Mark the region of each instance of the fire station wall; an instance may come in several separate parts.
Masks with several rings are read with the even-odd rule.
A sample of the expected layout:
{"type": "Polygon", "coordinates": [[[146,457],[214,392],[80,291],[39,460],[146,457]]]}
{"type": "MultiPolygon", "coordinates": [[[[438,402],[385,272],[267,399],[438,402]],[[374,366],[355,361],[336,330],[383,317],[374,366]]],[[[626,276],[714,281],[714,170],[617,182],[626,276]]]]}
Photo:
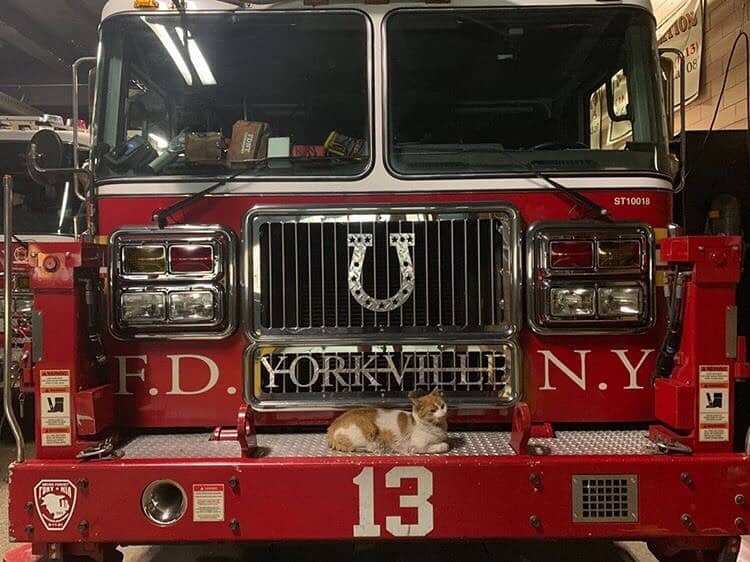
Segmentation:
{"type": "MultiPolygon", "coordinates": [[[[750,33],[750,0],[707,0],[705,24],[705,33],[700,96],[687,107],[686,114],[686,122],[688,130],[705,130],[709,128],[721,89],[725,70],[734,41],[741,30],[750,33]]],[[[730,130],[745,129],[747,125],[746,97],[747,93],[745,63],[747,55],[743,41],[741,42],[734,57],[718,117],[715,126],[716,130],[730,130]]]]}

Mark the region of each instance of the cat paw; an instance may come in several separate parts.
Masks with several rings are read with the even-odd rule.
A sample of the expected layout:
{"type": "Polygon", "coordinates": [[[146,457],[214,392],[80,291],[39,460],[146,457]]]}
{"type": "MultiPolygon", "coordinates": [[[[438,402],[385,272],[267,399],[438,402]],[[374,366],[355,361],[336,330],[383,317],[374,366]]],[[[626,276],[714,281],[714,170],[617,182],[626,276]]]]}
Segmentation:
{"type": "Polygon", "coordinates": [[[449,449],[449,444],[446,442],[442,442],[440,443],[434,444],[429,447],[427,451],[429,453],[446,453],[449,449]]]}

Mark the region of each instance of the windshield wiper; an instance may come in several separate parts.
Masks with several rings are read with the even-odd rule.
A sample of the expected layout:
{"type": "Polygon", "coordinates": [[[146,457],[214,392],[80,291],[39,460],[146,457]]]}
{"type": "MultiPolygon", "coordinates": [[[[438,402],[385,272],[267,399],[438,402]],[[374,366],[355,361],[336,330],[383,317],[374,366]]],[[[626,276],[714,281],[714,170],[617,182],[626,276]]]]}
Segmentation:
{"type": "Polygon", "coordinates": [[[212,184],[200,191],[195,193],[184,199],[182,199],[165,208],[156,210],[152,216],[153,222],[160,228],[166,228],[169,217],[207,195],[236,178],[250,170],[255,170],[268,166],[268,159],[263,159],[253,163],[252,165],[243,167],[232,174],[212,184]]]}
{"type": "Polygon", "coordinates": [[[612,220],[608,210],[595,202],[586,196],[576,191],[564,186],[558,182],[550,178],[548,175],[529,167],[529,171],[537,178],[541,179],[546,182],[558,191],[564,194],[572,201],[573,201],[585,210],[584,216],[588,218],[610,222],[612,220]]]}
{"type": "Polygon", "coordinates": [[[584,217],[608,222],[612,221],[609,211],[586,196],[561,184],[545,173],[535,168],[531,162],[525,162],[517,158],[509,151],[505,150],[499,152],[506,156],[511,160],[528,171],[535,177],[544,181],[579,206],[584,209],[584,217]]]}

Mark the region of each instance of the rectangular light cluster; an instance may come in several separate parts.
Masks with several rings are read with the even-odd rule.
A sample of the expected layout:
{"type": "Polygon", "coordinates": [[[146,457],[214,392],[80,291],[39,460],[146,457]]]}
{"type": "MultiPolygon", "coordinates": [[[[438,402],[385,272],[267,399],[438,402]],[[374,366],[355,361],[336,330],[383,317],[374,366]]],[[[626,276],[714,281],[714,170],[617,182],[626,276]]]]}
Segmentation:
{"type": "Polygon", "coordinates": [[[649,227],[641,224],[625,223],[600,224],[538,223],[529,229],[527,245],[529,256],[529,278],[527,299],[530,325],[538,333],[566,333],[638,331],[648,328],[653,323],[653,235],[649,227]]]}
{"type": "Polygon", "coordinates": [[[236,324],[235,299],[235,240],[229,232],[219,227],[176,227],[161,229],[131,229],[118,231],[112,235],[111,245],[112,251],[111,273],[112,291],[111,323],[114,335],[125,338],[223,337],[232,332],[236,324]]]}

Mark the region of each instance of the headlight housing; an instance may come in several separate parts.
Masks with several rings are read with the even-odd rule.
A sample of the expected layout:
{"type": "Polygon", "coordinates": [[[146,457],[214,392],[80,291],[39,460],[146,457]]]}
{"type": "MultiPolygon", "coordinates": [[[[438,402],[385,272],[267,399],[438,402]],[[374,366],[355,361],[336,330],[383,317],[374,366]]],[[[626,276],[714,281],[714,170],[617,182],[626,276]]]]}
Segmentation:
{"type": "Polygon", "coordinates": [[[235,284],[235,239],[229,231],[216,226],[204,227],[181,226],[162,229],[142,228],[123,229],[112,234],[110,245],[112,253],[110,268],[111,294],[110,323],[114,335],[123,339],[148,338],[218,338],[228,336],[236,328],[235,284]]]}
{"type": "Polygon", "coordinates": [[[653,284],[654,250],[653,233],[647,225],[635,223],[587,223],[581,224],[559,223],[537,223],[530,228],[527,235],[528,264],[527,305],[531,327],[538,333],[602,333],[633,332],[645,330],[653,324],[653,284]]]}

